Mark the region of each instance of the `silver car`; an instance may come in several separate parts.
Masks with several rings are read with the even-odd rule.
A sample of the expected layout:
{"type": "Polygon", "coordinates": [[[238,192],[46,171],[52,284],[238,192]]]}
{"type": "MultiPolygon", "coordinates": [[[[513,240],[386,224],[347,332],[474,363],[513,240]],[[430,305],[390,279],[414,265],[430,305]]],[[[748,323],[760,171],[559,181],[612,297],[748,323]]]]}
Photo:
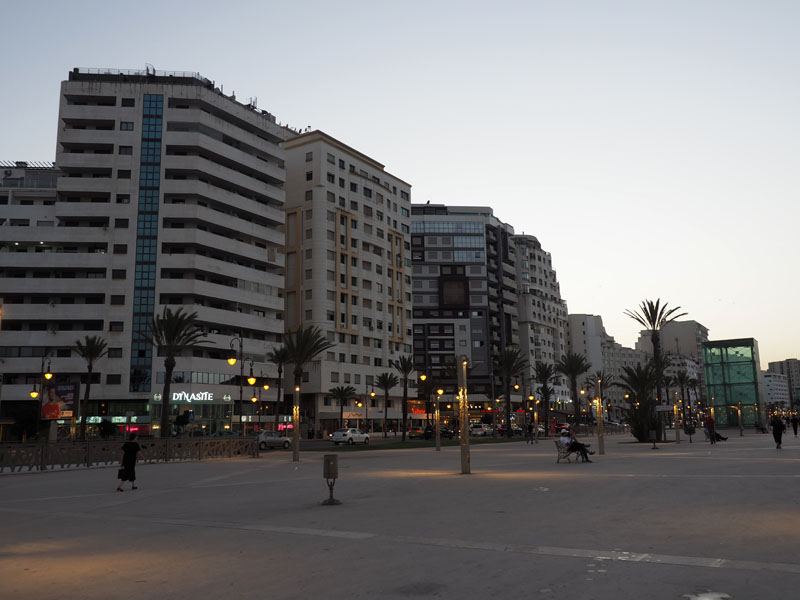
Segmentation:
{"type": "Polygon", "coordinates": [[[343,428],[334,432],[331,437],[331,440],[337,445],[341,443],[353,444],[362,442],[365,444],[369,444],[369,436],[365,433],[358,429],[352,428],[343,428]]]}
{"type": "Polygon", "coordinates": [[[268,448],[290,448],[291,442],[288,437],[279,433],[272,431],[261,431],[258,436],[259,442],[259,447],[262,451],[268,448]]]}

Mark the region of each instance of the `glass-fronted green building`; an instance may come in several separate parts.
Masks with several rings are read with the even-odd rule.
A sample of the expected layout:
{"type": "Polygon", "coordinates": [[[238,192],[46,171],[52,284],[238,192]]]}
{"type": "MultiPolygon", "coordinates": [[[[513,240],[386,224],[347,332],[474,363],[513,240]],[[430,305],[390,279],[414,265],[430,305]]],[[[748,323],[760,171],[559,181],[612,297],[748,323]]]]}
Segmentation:
{"type": "Polygon", "coordinates": [[[707,406],[713,409],[713,416],[718,426],[738,427],[740,409],[743,427],[753,426],[757,423],[763,424],[765,420],[763,386],[757,341],[751,338],[703,342],[702,346],[703,352],[707,406]]]}

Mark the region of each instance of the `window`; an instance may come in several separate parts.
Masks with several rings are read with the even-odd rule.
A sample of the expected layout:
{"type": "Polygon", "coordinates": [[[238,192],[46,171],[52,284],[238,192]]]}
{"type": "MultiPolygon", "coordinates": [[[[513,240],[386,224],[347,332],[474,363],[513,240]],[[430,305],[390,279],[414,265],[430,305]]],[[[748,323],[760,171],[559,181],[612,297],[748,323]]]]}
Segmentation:
{"type": "Polygon", "coordinates": [[[123,355],[122,348],[110,348],[109,347],[107,356],[110,358],[121,358],[123,355]]]}
{"type": "Polygon", "coordinates": [[[123,330],[123,322],[115,322],[113,321],[109,323],[109,331],[114,332],[122,332],[123,330]]]}
{"type": "Polygon", "coordinates": [[[313,159],[313,152],[307,152],[305,156],[305,162],[311,162],[313,159]]]}
{"type": "Polygon", "coordinates": [[[345,181],[343,178],[339,178],[338,183],[339,187],[341,188],[345,188],[345,181]]]}
{"type": "Polygon", "coordinates": [[[106,384],[109,385],[120,385],[121,383],[121,375],[119,374],[108,374],[106,377],[106,384]]]}
{"type": "Polygon", "coordinates": [[[311,171],[307,171],[305,175],[306,182],[307,181],[311,181],[313,176],[313,172],[311,171]]]}
{"type": "Polygon", "coordinates": [[[122,279],[122,280],[126,279],[126,270],[122,269],[113,269],[112,272],[112,279],[122,279]]]}
{"type": "Polygon", "coordinates": [[[133,98],[122,98],[121,101],[121,106],[124,107],[134,107],[135,105],[135,99],[133,98]]]}
{"type": "Polygon", "coordinates": [[[132,146],[119,146],[119,154],[122,155],[132,155],[132,146]]]}
{"type": "Polygon", "coordinates": [[[116,254],[127,254],[127,248],[128,248],[127,244],[115,244],[113,247],[113,253],[116,254]]]}
{"type": "Polygon", "coordinates": [[[313,194],[312,190],[308,190],[306,191],[305,192],[305,201],[311,201],[313,198],[313,194]]]}
{"type": "Polygon", "coordinates": [[[123,131],[132,131],[133,129],[133,122],[124,121],[120,121],[120,130],[123,131]]]}
{"type": "Polygon", "coordinates": [[[128,228],[129,226],[129,219],[121,219],[117,218],[119,219],[115,219],[114,224],[115,228],[128,228]]]}
{"type": "Polygon", "coordinates": [[[357,192],[358,190],[358,185],[355,183],[350,183],[350,191],[353,192],[357,192]]]}
{"type": "Polygon", "coordinates": [[[363,195],[368,198],[371,198],[372,196],[372,190],[368,188],[364,187],[363,190],[363,195]]]}
{"type": "Polygon", "coordinates": [[[130,195],[128,194],[117,194],[115,197],[116,203],[121,204],[129,204],[130,202],[130,195]]]}
{"type": "Polygon", "coordinates": [[[327,153],[326,159],[328,163],[333,164],[335,164],[335,158],[333,154],[327,153]]]}
{"type": "Polygon", "coordinates": [[[335,183],[336,178],[335,177],[333,173],[328,172],[326,175],[327,182],[331,183],[335,183]]]}
{"type": "Polygon", "coordinates": [[[131,170],[119,170],[118,169],[117,174],[118,179],[131,179],[131,170]]]}

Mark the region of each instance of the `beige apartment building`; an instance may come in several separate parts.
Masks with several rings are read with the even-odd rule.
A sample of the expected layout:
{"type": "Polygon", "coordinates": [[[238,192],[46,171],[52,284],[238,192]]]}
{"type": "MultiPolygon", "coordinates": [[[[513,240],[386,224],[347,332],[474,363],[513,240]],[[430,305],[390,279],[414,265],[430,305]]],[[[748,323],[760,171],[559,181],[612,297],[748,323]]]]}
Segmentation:
{"type": "Polygon", "coordinates": [[[402,383],[391,390],[388,408],[384,406],[383,392],[374,385],[380,373],[397,373],[392,362],[402,355],[411,355],[411,340],[410,185],[386,171],[384,165],[323,132],[313,131],[288,139],[284,145],[286,156],[286,332],[301,326],[317,326],[335,346],[306,367],[301,392],[301,413],[306,426],[330,432],[339,425],[340,408],[330,396],[332,387],[353,386],[358,395],[343,408],[346,423],[375,431],[382,428],[385,407],[389,426],[395,427],[401,416],[402,383]]]}

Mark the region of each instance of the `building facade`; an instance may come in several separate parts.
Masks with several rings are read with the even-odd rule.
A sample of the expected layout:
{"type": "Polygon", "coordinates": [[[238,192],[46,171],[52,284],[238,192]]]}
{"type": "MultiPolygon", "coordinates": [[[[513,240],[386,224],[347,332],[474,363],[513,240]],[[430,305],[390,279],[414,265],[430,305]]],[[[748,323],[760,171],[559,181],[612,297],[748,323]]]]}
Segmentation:
{"type": "Polygon", "coordinates": [[[788,376],[783,374],[766,371],[762,371],[764,388],[765,402],[768,408],[787,409],[791,407],[789,392],[788,376]]]}
{"type": "MultiPolygon", "coordinates": [[[[648,354],[639,350],[625,347],[615,341],[613,337],[606,332],[601,316],[585,314],[570,314],[568,318],[569,322],[568,337],[570,350],[575,353],[584,354],[591,366],[586,376],[592,376],[598,372],[602,372],[608,384],[613,381],[620,382],[625,367],[634,367],[638,364],[645,364],[651,359],[648,354]]],[[[603,387],[602,394],[606,407],[608,419],[619,422],[624,418],[628,408],[628,401],[625,397],[625,392],[621,387],[608,385],[603,387]]],[[[596,394],[596,390],[587,390],[588,393],[596,394]]]]}
{"type": "Polygon", "coordinates": [[[787,392],[789,399],[789,406],[793,408],[800,405],[800,359],[793,358],[780,361],[768,362],[768,372],[786,376],[787,392]]]}
{"type": "MultiPolygon", "coordinates": [[[[516,273],[516,253],[513,241],[513,228],[499,220],[488,207],[451,206],[440,204],[414,204],[412,208],[411,254],[413,269],[413,328],[414,359],[418,372],[427,374],[436,386],[446,390],[441,405],[444,413],[452,414],[457,387],[456,370],[462,356],[466,356],[470,364],[469,377],[470,410],[473,421],[495,411],[502,388],[500,377],[490,377],[492,361],[504,347],[519,345],[516,273]]],[[[522,395],[521,390],[511,393],[516,409],[520,408],[522,395]]]]}
{"type": "Polygon", "coordinates": [[[335,346],[308,365],[301,388],[301,418],[317,430],[331,431],[339,426],[340,409],[330,395],[332,387],[353,386],[357,395],[342,408],[348,424],[362,426],[371,431],[382,428],[385,413],[390,427],[395,427],[401,415],[402,382],[390,390],[389,405],[374,384],[381,373],[398,374],[393,363],[402,355],[411,356],[412,335],[410,230],[411,224],[410,184],[385,171],[384,165],[322,132],[314,131],[292,137],[285,144],[287,180],[286,224],[286,329],[291,332],[301,325],[318,327],[335,346]]]}
{"type": "Polygon", "coordinates": [[[2,391],[3,402],[24,399],[41,373],[39,356],[49,358],[58,385],[80,385],[86,365],[70,348],[86,335],[102,336],[108,343],[108,354],[96,366],[91,388],[90,422],[106,417],[121,420],[130,412],[142,432],[160,416],[159,394],[164,384],[164,363],[144,337],[153,317],[166,308],[197,312],[198,324],[206,335],[200,346],[178,357],[172,383],[171,414],[190,412],[196,426],[209,433],[241,425],[240,412],[251,422],[264,417],[263,404],[248,402],[254,392],[241,384],[241,364],[233,368],[224,360],[235,351],[265,380],[276,375],[263,356],[280,342],[283,331],[284,153],[280,145],[287,133],[270,114],[234,100],[197,73],[75,69],[61,85],[56,160],[60,174],[54,196],[9,205],[9,218],[29,221],[29,227],[5,227],[0,249],[4,304],[2,351],[9,355],[29,347],[33,357],[6,358],[8,376],[2,391]],[[241,394],[246,398],[244,408],[236,406],[241,394]]]}
{"type": "MultiPolygon", "coordinates": [[[[536,393],[540,386],[533,380],[536,363],[555,365],[567,351],[568,335],[568,313],[566,301],[562,299],[559,284],[550,253],[545,251],[536,237],[529,235],[515,235],[513,239],[516,256],[516,274],[518,286],[518,319],[520,348],[530,367],[524,378],[523,398],[536,393]]],[[[569,395],[568,383],[561,377],[557,377],[550,386],[554,391],[553,403],[565,402],[569,395]]]]}
{"type": "Polygon", "coordinates": [[[751,338],[710,341],[703,343],[706,395],[705,405],[710,409],[718,426],[738,426],[740,413],[743,426],[752,426],[758,424],[764,424],[766,420],[763,383],[761,373],[757,340],[751,338]]]}

